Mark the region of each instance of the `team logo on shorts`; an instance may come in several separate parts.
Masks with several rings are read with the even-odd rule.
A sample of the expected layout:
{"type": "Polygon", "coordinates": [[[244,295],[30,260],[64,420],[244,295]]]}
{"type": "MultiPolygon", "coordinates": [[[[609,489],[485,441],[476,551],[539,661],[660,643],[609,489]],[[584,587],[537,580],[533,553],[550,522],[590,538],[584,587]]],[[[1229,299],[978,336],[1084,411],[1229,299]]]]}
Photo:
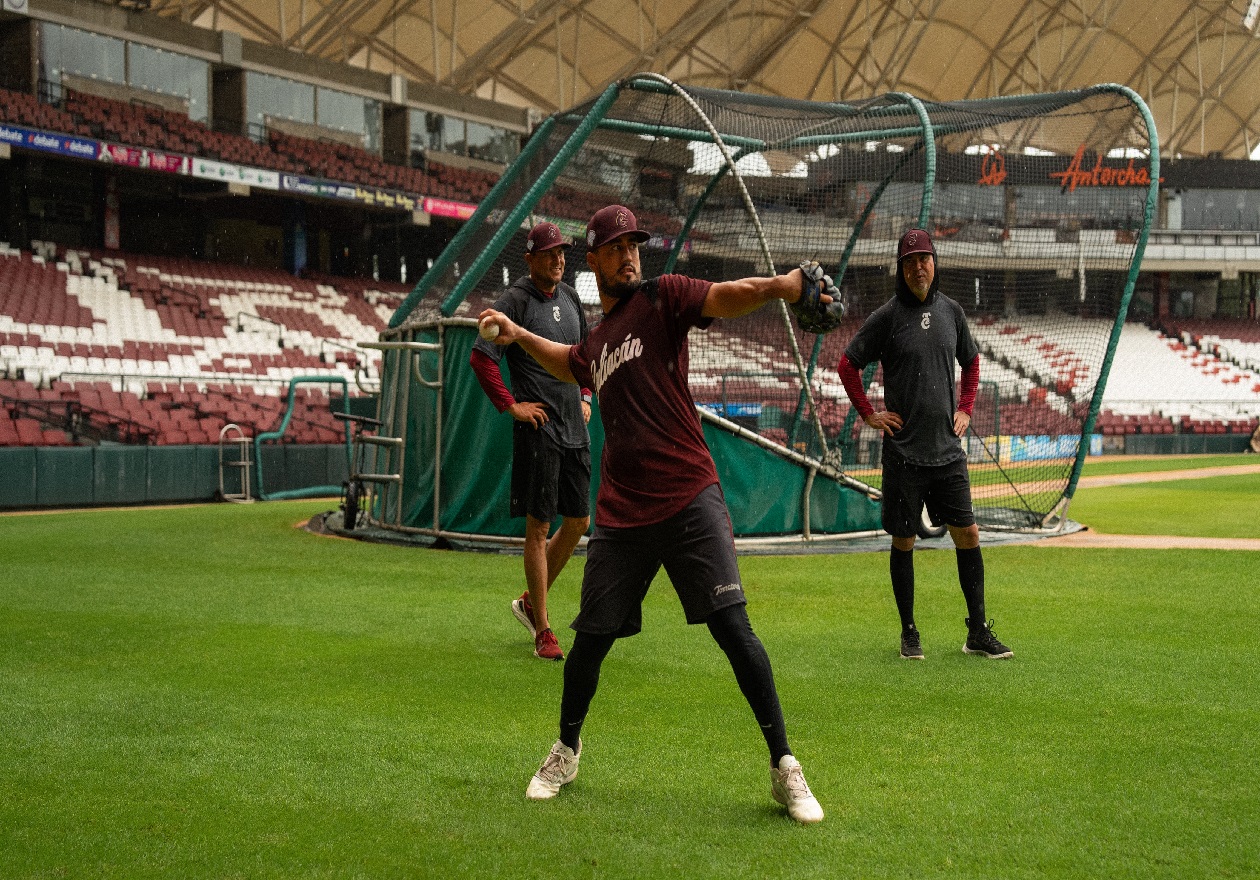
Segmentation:
{"type": "Polygon", "coordinates": [[[922,313],[921,325],[922,329],[929,329],[930,325],[930,311],[922,313]]]}
{"type": "Polygon", "coordinates": [[[560,308],[558,304],[553,305],[553,317],[556,322],[561,322],[561,312],[560,308]]]}

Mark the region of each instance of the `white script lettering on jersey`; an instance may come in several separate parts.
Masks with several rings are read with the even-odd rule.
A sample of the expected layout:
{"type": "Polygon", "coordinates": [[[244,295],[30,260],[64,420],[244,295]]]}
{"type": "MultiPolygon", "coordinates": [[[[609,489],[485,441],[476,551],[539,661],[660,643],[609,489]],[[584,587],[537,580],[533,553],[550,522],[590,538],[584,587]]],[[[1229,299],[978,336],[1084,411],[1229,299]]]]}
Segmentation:
{"type": "Polygon", "coordinates": [[[593,365],[592,374],[597,395],[604,383],[619,366],[632,359],[641,355],[643,351],[643,346],[641,340],[627,335],[621,344],[609,351],[608,344],[604,345],[597,363],[593,365]]]}
{"type": "Polygon", "coordinates": [[[560,308],[558,304],[553,305],[553,318],[557,323],[561,321],[561,312],[560,308]]]}
{"type": "Polygon", "coordinates": [[[927,330],[930,326],[930,311],[922,313],[921,328],[927,330]]]}

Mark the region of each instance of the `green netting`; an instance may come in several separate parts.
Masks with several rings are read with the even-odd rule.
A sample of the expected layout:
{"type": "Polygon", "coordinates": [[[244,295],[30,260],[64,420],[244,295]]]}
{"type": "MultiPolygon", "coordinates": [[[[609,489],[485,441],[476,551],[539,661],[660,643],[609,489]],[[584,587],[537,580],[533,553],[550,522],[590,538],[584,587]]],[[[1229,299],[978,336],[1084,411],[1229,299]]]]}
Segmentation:
{"type": "MultiPolygon", "coordinates": [[[[399,330],[444,316],[476,314],[523,272],[524,230],[548,218],[579,239],[590,214],[609,203],[627,203],[655,236],[641,251],[645,277],[671,270],[716,280],[787,270],[803,259],[818,259],[836,277],[850,310],[841,328],[823,338],[799,332],[781,309],[769,308],[691,335],[691,387],[699,406],[828,467],[878,493],[880,440],[855,418],[835,370],[842,350],[865,318],[892,295],[895,241],[910,226],[923,225],[935,235],[942,291],[963,305],[982,352],[982,391],[967,439],[980,523],[994,527],[1037,528],[1054,519],[1074,490],[1153,214],[1158,176],[1158,147],[1149,115],[1138,96],[1119,86],[1104,86],[1064,93],[932,104],[899,93],[850,104],[796,102],[722,91],[679,88],[656,76],[642,75],[615,85],[590,104],[550,119],[390,322],[399,330]]],[[[568,279],[593,303],[588,318],[599,319],[580,244],[569,253],[568,279]]],[[[757,481],[733,472],[726,488],[732,509],[751,504],[757,481]]],[[[769,514],[756,522],[788,531],[787,517],[769,514]]],[[[881,404],[881,375],[869,374],[871,401],[881,404]]]]}

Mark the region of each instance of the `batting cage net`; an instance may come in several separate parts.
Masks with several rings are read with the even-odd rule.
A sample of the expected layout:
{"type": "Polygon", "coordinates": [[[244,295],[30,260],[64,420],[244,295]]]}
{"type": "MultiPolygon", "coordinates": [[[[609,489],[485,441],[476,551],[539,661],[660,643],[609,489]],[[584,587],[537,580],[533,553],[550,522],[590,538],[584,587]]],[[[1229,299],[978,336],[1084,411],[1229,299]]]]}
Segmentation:
{"type": "MultiPolygon", "coordinates": [[[[577,241],[569,253],[566,279],[578,289],[594,322],[600,315],[593,280],[587,275],[582,238],[588,217],[607,204],[627,204],[654,238],[641,248],[644,278],[671,271],[716,281],[784,271],[807,259],[819,260],[841,289],[848,312],[839,329],[820,337],[800,330],[780,304],[690,335],[690,385],[702,415],[756,443],[815,463],[815,471],[878,498],[881,439],[858,418],[838,378],[837,361],[862,322],[893,295],[896,241],[907,228],[925,227],[935,238],[940,291],[962,305],[982,353],[980,391],[965,444],[969,454],[977,516],[986,528],[1038,529],[1056,523],[1070,497],[1090,442],[1111,357],[1124,319],[1155,205],[1159,154],[1153,125],[1143,101],[1123,86],[1102,86],[1070,92],[938,104],[897,93],[850,104],[804,102],[680,86],[646,73],[614,85],[593,102],[547,119],[445,252],[398,310],[387,335],[442,316],[475,315],[523,273],[525,232],[537,220],[552,220],[577,241]]],[[[871,367],[864,377],[875,409],[882,408],[882,373],[871,367]]]]}

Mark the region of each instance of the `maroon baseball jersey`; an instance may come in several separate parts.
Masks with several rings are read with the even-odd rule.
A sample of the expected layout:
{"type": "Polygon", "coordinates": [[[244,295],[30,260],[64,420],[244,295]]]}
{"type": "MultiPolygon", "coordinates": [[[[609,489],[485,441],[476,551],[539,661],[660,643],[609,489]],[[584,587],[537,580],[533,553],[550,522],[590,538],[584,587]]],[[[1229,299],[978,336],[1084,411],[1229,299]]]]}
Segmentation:
{"type": "Polygon", "coordinates": [[[570,348],[569,365],[578,383],[596,391],[605,435],[595,521],[605,527],[629,527],[655,524],[677,513],[718,478],[688,386],[688,334],[692,327],[706,328],[712,321],[701,313],[710,282],[671,274],[647,281],[636,293],[619,301],[583,342],[570,348]]]}

